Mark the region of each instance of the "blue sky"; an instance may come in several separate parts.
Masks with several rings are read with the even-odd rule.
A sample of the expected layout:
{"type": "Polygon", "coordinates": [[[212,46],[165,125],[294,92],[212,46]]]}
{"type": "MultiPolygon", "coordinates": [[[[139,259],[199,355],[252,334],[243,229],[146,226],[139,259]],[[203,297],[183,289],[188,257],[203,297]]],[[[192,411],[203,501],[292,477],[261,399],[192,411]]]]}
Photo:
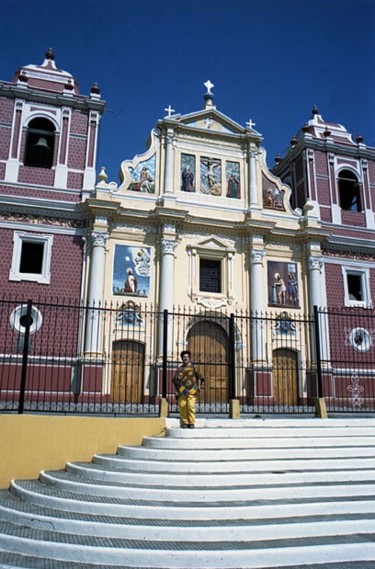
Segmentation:
{"type": "Polygon", "coordinates": [[[360,132],[366,144],[375,148],[375,0],[52,0],[2,0],[2,29],[0,39],[0,80],[10,81],[18,67],[32,63],[40,64],[48,47],[54,48],[57,66],[73,74],[79,83],[81,94],[88,94],[93,83],[97,80],[107,109],[102,119],[97,168],[105,165],[110,179],[116,181],[121,162],[145,151],[147,136],[170,104],[178,113],[184,114],[203,108],[204,82],[209,78],[214,84],[215,104],[220,111],[244,126],[251,117],[262,136],[269,166],[273,167],[275,154],[284,152],[292,136],[310,118],[313,105],[317,105],[324,119],[342,124],[355,136],[360,132]]]}

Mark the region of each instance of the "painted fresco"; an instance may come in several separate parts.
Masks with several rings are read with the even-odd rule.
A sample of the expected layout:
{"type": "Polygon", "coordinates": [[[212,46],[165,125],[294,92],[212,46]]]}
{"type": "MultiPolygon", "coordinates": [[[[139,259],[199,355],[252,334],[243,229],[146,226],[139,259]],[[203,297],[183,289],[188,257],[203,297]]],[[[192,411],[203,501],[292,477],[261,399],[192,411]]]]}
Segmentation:
{"type": "Polygon", "coordinates": [[[191,155],[183,154],[181,156],[181,191],[191,192],[195,192],[195,156],[191,155]]]}
{"type": "Polygon", "coordinates": [[[208,157],[202,157],[200,165],[200,189],[201,193],[209,195],[209,194],[219,196],[217,195],[221,195],[222,191],[221,183],[222,179],[221,166],[221,162],[219,159],[215,159],[208,157]]]}
{"type": "Polygon", "coordinates": [[[239,163],[235,162],[226,162],[226,174],[227,190],[226,197],[241,199],[240,176],[240,167],[239,163]]]}
{"type": "Polygon", "coordinates": [[[267,266],[268,276],[268,302],[269,306],[281,306],[295,308],[299,308],[300,304],[298,281],[297,263],[269,261],[267,266]]]}
{"type": "Polygon", "coordinates": [[[148,247],[138,247],[123,245],[115,245],[112,287],[112,291],[114,295],[145,297],[149,296],[150,286],[151,249],[148,247]]]}
{"type": "Polygon", "coordinates": [[[148,193],[155,193],[155,171],[156,159],[154,154],[152,157],[145,161],[140,162],[135,168],[129,166],[128,171],[131,177],[132,181],[127,189],[130,190],[148,193]]]}
{"type": "Polygon", "coordinates": [[[284,194],[285,194],[284,190],[280,190],[276,187],[268,187],[267,189],[263,189],[263,207],[269,209],[273,209],[285,211],[284,202],[284,194]]]}

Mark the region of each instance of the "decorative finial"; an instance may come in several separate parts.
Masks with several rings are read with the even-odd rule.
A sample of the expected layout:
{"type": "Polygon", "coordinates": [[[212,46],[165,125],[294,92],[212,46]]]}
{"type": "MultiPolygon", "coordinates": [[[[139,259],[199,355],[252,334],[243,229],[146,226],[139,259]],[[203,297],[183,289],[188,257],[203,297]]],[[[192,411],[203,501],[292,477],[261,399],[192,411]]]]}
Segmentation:
{"type": "Polygon", "coordinates": [[[215,85],[209,80],[207,80],[204,84],[204,85],[207,89],[207,95],[213,95],[213,92],[212,94],[211,90],[215,85]]]}
{"type": "Polygon", "coordinates": [[[291,140],[290,139],[290,143],[293,149],[295,147],[298,141],[297,140],[296,136],[293,136],[291,140]]]}
{"type": "Polygon", "coordinates": [[[93,94],[99,95],[100,94],[100,90],[99,86],[97,82],[94,82],[94,83],[91,88],[90,92],[93,94]]]}
{"type": "Polygon", "coordinates": [[[327,128],[327,125],[323,133],[323,134],[326,138],[330,136],[331,135],[331,131],[327,128]]]}
{"type": "Polygon", "coordinates": [[[45,58],[50,60],[54,60],[54,58],[55,58],[53,49],[50,47],[47,51],[45,55],[45,58]]]}
{"type": "Polygon", "coordinates": [[[356,138],[356,142],[359,144],[362,143],[364,139],[362,135],[359,132],[356,138]]]}
{"type": "Polygon", "coordinates": [[[170,104],[168,107],[163,110],[168,113],[167,116],[169,119],[175,111],[176,110],[172,108],[170,104]]]}
{"type": "Polygon", "coordinates": [[[319,110],[317,106],[318,105],[314,105],[312,110],[312,114],[314,115],[318,115],[319,114],[319,110]]]}
{"type": "Polygon", "coordinates": [[[107,179],[108,179],[108,175],[106,174],[105,167],[102,167],[98,175],[99,184],[105,184],[107,179]]]}
{"type": "Polygon", "coordinates": [[[274,160],[275,160],[276,165],[278,165],[282,160],[282,156],[278,153],[275,158],[274,160]]]}
{"type": "Polygon", "coordinates": [[[253,122],[252,119],[249,119],[249,120],[246,124],[247,127],[252,130],[255,125],[256,127],[256,123],[253,122]]]}

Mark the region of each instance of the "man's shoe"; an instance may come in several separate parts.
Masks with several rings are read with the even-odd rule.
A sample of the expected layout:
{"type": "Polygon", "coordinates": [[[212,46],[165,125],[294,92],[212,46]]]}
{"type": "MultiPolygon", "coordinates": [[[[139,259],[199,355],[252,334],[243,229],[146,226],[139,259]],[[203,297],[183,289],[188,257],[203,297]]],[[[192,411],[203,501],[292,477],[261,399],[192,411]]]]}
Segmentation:
{"type": "Polygon", "coordinates": [[[190,429],[195,428],[195,425],[194,424],[190,424],[189,423],[188,428],[192,428],[190,429]]]}
{"type": "Polygon", "coordinates": [[[181,428],[185,428],[185,429],[189,427],[190,427],[190,425],[184,424],[183,425],[182,423],[181,428]]]}

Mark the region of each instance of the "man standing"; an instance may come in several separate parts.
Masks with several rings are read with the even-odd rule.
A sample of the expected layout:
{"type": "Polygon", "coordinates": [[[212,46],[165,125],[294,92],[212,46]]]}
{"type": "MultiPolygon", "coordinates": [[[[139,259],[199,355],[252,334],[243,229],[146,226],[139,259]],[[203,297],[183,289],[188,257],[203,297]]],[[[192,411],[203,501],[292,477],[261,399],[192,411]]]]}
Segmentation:
{"type": "Polygon", "coordinates": [[[178,369],[173,379],[174,384],[177,392],[178,403],[182,427],[183,428],[194,428],[195,424],[195,405],[198,391],[204,386],[204,379],[194,364],[190,361],[191,356],[190,352],[185,350],[181,352],[182,365],[178,369]]]}

